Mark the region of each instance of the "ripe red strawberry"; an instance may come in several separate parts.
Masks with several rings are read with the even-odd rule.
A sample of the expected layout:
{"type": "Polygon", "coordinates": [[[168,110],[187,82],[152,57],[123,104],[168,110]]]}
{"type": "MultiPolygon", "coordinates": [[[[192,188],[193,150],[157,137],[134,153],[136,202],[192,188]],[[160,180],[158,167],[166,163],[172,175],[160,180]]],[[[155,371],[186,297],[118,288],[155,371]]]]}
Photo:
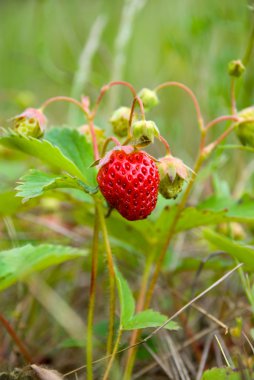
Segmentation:
{"type": "Polygon", "coordinates": [[[97,180],[101,191],[110,206],[117,209],[120,214],[125,218],[132,221],[146,218],[152,212],[156,205],[158,193],[159,181],[159,172],[153,160],[143,151],[134,151],[132,147],[128,146],[126,147],[117,147],[108,153],[100,162],[100,169],[97,176],[97,180]]]}

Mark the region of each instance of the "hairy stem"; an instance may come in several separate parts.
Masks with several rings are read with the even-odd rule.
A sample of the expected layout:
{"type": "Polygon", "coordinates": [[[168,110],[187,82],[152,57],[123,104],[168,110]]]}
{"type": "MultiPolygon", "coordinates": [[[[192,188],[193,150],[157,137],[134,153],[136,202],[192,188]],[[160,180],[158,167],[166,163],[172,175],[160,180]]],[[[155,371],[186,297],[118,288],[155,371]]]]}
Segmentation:
{"type": "MultiPolygon", "coordinates": [[[[143,310],[144,306],[145,297],[147,289],[153,263],[154,258],[154,254],[150,254],[146,261],[146,262],[141,282],[139,295],[138,298],[136,306],[136,313],[137,313],[143,310]]],[[[134,344],[138,341],[140,334],[140,330],[134,330],[131,335],[131,337],[129,345],[131,347],[128,352],[127,355],[126,367],[124,375],[123,380],[126,380],[130,378],[135,359],[137,348],[134,344]]]]}
{"type": "Polygon", "coordinates": [[[17,335],[10,323],[5,318],[1,313],[0,316],[0,321],[17,346],[18,347],[20,352],[27,363],[33,363],[33,360],[31,356],[26,348],[23,343],[17,335]]]}
{"type": "Polygon", "coordinates": [[[87,370],[87,380],[93,380],[93,370],[92,366],[93,358],[93,331],[94,309],[95,303],[96,281],[97,274],[98,258],[98,248],[99,226],[99,221],[97,207],[95,207],[95,212],[94,229],[93,233],[92,256],[92,264],[90,284],[89,305],[88,309],[87,332],[87,344],[86,348],[87,370]]]}
{"type": "Polygon", "coordinates": [[[112,354],[108,363],[108,365],[105,372],[102,380],[106,380],[108,379],[111,368],[115,359],[115,357],[117,353],[120,341],[122,334],[122,330],[123,329],[119,328],[117,336],[114,347],[112,354]]]}
{"type": "Polygon", "coordinates": [[[115,311],[116,296],[115,293],[115,275],[113,259],[111,248],[109,241],[108,233],[104,215],[102,206],[98,201],[97,203],[98,213],[104,241],[105,249],[106,251],[109,276],[110,298],[109,303],[110,303],[109,308],[110,315],[109,316],[109,330],[107,342],[107,354],[112,354],[113,337],[114,333],[115,311]]]}

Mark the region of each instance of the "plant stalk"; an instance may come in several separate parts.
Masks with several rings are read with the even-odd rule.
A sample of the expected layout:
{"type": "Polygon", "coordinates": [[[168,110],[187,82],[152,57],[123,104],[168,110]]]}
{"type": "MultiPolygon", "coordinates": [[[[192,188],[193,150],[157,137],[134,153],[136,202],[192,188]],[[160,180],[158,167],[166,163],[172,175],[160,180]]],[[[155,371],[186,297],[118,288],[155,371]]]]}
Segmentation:
{"type": "Polygon", "coordinates": [[[19,349],[20,352],[27,363],[33,363],[33,360],[30,354],[26,348],[23,343],[17,335],[10,323],[5,318],[1,313],[0,315],[0,321],[8,333],[16,344],[19,349]]]}
{"type": "Polygon", "coordinates": [[[107,342],[107,353],[108,355],[112,353],[113,339],[114,333],[115,311],[116,298],[115,291],[115,285],[116,287],[115,279],[115,275],[113,259],[111,248],[109,241],[108,233],[104,215],[102,205],[97,201],[97,205],[100,223],[103,236],[106,253],[107,256],[107,260],[109,275],[110,301],[109,310],[110,315],[109,316],[109,330],[107,342]]]}
{"type": "Polygon", "coordinates": [[[86,349],[87,369],[87,380],[93,380],[93,370],[92,366],[93,358],[93,332],[94,310],[95,303],[96,285],[97,272],[98,262],[98,249],[99,227],[99,221],[97,208],[95,205],[95,212],[94,229],[93,233],[92,256],[92,262],[91,277],[90,284],[89,305],[88,309],[87,332],[87,345],[86,349]]]}
{"type": "Polygon", "coordinates": [[[107,367],[102,380],[106,380],[108,379],[111,368],[115,359],[116,353],[117,353],[123,330],[122,331],[121,326],[118,331],[117,337],[115,343],[114,348],[107,367]]]}
{"type": "MultiPolygon", "coordinates": [[[[140,294],[139,300],[140,304],[145,309],[149,307],[154,290],[156,284],[160,273],[167,250],[170,243],[174,234],[176,225],[186,204],[187,201],[195,180],[197,172],[198,172],[202,164],[204,159],[203,152],[203,147],[205,143],[206,131],[202,130],[199,153],[195,164],[193,173],[180,203],[179,203],[177,212],[174,217],[160,255],[157,261],[156,260],[156,265],[150,284],[146,293],[140,294]]],[[[135,348],[130,351],[126,365],[124,380],[130,380],[135,360],[136,352],[135,348]]],[[[136,344],[138,338],[141,332],[133,332],[131,339],[131,344],[136,344]]]]}

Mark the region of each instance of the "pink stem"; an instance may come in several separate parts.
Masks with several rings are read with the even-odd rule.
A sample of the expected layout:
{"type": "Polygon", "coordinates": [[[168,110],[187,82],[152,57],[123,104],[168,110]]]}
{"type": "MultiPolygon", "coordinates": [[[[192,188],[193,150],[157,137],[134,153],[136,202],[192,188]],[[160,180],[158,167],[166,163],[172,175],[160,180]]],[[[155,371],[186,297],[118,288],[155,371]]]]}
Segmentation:
{"type": "Polygon", "coordinates": [[[95,104],[92,114],[94,118],[97,112],[98,108],[98,107],[102,99],[108,90],[112,87],[117,85],[121,85],[125,86],[130,89],[131,93],[132,93],[133,97],[136,97],[136,91],[133,86],[129,83],[124,81],[113,81],[102,87],[98,98],[95,104]]]}
{"type": "Polygon", "coordinates": [[[207,124],[205,128],[207,129],[205,130],[208,130],[215,125],[221,122],[230,120],[232,121],[236,121],[236,122],[240,120],[238,116],[230,115],[224,115],[226,116],[221,116],[213,120],[207,124]]]}
{"type": "Polygon", "coordinates": [[[97,141],[95,129],[94,124],[93,118],[90,118],[89,116],[89,128],[92,139],[93,148],[94,158],[96,160],[100,159],[99,158],[99,151],[97,141]]]}
{"type": "Polygon", "coordinates": [[[165,138],[163,138],[160,134],[160,138],[159,138],[161,142],[162,142],[166,149],[166,152],[169,156],[171,153],[170,147],[169,145],[165,138]]]}
{"type": "Polygon", "coordinates": [[[55,102],[58,102],[63,101],[68,102],[73,104],[80,108],[82,111],[86,116],[88,119],[88,114],[85,110],[82,104],[78,101],[72,98],[64,96],[59,96],[51,98],[50,98],[44,102],[40,108],[42,110],[44,110],[46,107],[55,102]]]}
{"type": "Polygon", "coordinates": [[[1,313],[0,315],[0,322],[4,327],[13,340],[16,344],[20,351],[26,361],[26,362],[31,363],[33,362],[32,358],[20,338],[19,338],[11,325],[5,318],[1,313]]]}
{"type": "Polygon", "coordinates": [[[199,104],[197,99],[195,95],[191,89],[185,85],[179,82],[171,81],[167,82],[166,82],[156,87],[154,91],[157,92],[162,89],[168,87],[176,87],[180,88],[186,92],[191,98],[195,107],[197,115],[198,122],[200,130],[203,130],[204,128],[203,118],[201,112],[199,104]]]}

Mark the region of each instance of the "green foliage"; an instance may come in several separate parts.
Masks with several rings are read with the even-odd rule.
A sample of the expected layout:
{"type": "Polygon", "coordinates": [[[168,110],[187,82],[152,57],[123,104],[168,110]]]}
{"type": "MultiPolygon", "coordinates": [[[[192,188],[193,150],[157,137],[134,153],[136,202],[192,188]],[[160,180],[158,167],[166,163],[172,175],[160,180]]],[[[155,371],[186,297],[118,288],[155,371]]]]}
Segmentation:
{"type": "MultiPolygon", "coordinates": [[[[120,318],[120,325],[123,330],[131,330],[147,328],[152,327],[158,327],[162,325],[167,321],[168,317],[156,311],[149,309],[136,314],[134,314],[135,310],[135,301],[130,288],[127,282],[119,271],[119,270],[115,268],[116,278],[119,297],[121,309],[120,318]]],[[[165,328],[169,330],[174,330],[179,329],[178,323],[170,321],[169,323],[165,325],[165,328]]]]}
{"type": "Polygon", "coordinates": [[[0,290],[7,288],[16,282],[25,278],[30,274],[64,262],[79,257],[87,256],[87,251],[67,246],[44,244],[36,246],[29,244],[22,247],[8,250],[0,252],[0,290]]]}
{"type": "Polygon", "coordinates": [[[222,250],[228,253],[233,257],[246,265],[246,269],[254,271],[254,251],[253,247],[248,246],[232,240],[215,232],[211,230],[205,229],[204,234],[205,239],[218,249],[222,250]]]}
{"type": "MultiPolygon", "coordinates": [[[[124,325],[124,329],[127,330],[141,329],[145,328],[158,327],[164,324],[168,319],[168,317],[158,312],[151,309],[147,309],[147,310],[140,312],[135,315],[124,325]]],[[[169,330],[177,330],[179,329],[179,325],[175,322],[174,321],[170,321],[163,327],[169,330]]]]}
{"type": "MultiPolygon", "coordinates": [[[[197,207],[188,207],[184,209],[177,223],[175,232],[180,232],[195,228],[204,226],[220,224],[220,223],[234,221],[254,224],[254,200],[247,197],[239,202],[227,197],[222,197],[212,196],[198,205],[197,207]]],[[[170,207],[165,207],[156,223],[156,231],[161,234],[167,231],[173,220],[175,213],[177,210],[177,206],[170,207]]]]}
{"type": "Polygon", "coordinates": [[[0,144],[12,149],[18,150],[39,159],[53,167],[58,169],[78,178],[87,183],[93,185],[95,182],[95,168],[89,168],[89,163],[92,164],[92,156],[89,155],[89,151],[91,154],[91,147],[87,142],[85,136],[78,133],[76,130],[66,128],[61,130],[63,136],[62,138],[54,128],[46,134],[44,139],[41,140],[16,134],[11,131],[5,131],[0,137],[0,144]],[[83,163],[84,155],[86,156],[86,157],[83,163]],[[87,156],[86,155],[86,148],[87,150],[87,156]]]}
{"type": "Polygon", "coordinates": [[[241,371],[237,369],[225,368],[214,368],[204,372],[201,380],[243,380],[241,379],[251,380],[251,377],[247,370],[243,370],[241,371]]]}
{"type": "Polygon", "coordinates": [[[62,176],[47,174],[38,170],[34,170],[32,169],[24,176],[20,178],[20,183],[16,188],[17,192],[17,196],[22,197],[26,200],[32,198],[42,195],[45,191],[54,189],[65,188],[71,188],[78,189],[85,192],[90,194],[94,194],[97,190],[97,188],[92,188],[88,186],[80,180],[72,177],[68,175],[62,176]]]}
{"type": "Polygon", "coordinates": [[[116,279],[117,283],[118,293],[121,307],[120,322],[121,326],[123,326],[133,317],[135,310],[135,301],[132,294],[131,290],[127,282],[119,271],[119,270],[115,268],[116,279]]]}
{"type": "Polygon", "coordinates": [[[96,178],[96,171],[94,167],[90,167],[94,160],[92,148],[92,144],[88,142],[85,135],[78,132],[76,129],[63,127],[57,127],[51,129],[45,133],[45,139],[52,143],[52,145],[57,146],[63,154],[66,157],[72,162],[73,162],[83,175],[86,182],[91,185],[95,185],[96,183],[95,176],[96,178]]]}

